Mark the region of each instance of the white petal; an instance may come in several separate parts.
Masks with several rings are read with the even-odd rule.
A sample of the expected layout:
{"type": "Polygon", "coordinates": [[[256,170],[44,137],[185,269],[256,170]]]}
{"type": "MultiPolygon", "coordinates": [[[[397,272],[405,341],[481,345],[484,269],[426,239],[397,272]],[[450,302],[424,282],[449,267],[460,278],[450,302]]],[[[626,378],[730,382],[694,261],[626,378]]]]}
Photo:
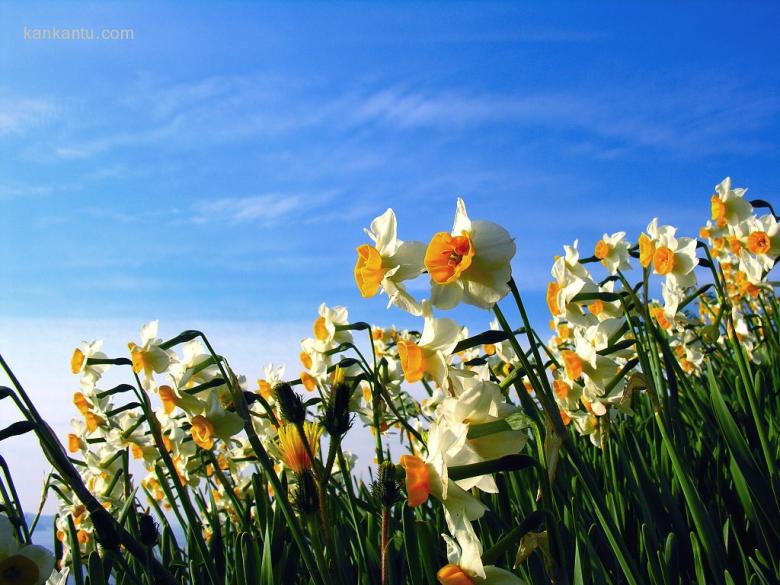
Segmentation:
{"type": "Polygon", "coordinates": [[[472,231],[472,223],[467,214],[465,204],[462,198],[457,198],[456,213],[452,231],[452,235],[457,236],[461,235],[465,232],[468,233],[472,231]]]}

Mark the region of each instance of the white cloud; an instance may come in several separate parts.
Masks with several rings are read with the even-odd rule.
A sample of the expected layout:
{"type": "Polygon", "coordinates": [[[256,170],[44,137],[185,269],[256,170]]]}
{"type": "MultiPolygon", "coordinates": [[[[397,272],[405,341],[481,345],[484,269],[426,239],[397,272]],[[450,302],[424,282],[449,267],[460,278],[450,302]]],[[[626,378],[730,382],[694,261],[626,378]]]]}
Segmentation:
{"type": "Polygon", "coordinates": [[[0,138],[11,135],[19,135],[25,133],[28,129],[45,124],[56,116],[57,108],[50,101],[43,99],[7,96],[0,96],[0,138]]]}

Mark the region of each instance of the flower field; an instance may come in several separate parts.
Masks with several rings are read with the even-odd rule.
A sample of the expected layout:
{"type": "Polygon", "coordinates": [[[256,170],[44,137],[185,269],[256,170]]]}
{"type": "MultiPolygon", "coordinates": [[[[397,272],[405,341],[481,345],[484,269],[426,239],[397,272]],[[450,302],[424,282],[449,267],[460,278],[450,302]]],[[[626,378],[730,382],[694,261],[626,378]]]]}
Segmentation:
{"type": "Polygon", "coordinates": [[[355,283],[363,297],[385,294],[391,311],[405,311],[418,319],[418,330],[399,330],[382,325],[392,318],[377,314],[375,322],[351,321],[347,308],[322,305],[300,346],[300,364],[268,365],[256,382],[235,371],[204,332],[189,330],[168,339],[159,338],[157,321],[146,324],[123,356],[106,355],[99,340],[80,343],[69,365],[78,384],[71,434],[56,437],[5,360],[0,361],[9,381],[0,396],[18,407],[20,421],[0,431],[0,440],[20,434],[36,435],[52,467],[43,495],[57,499],[57,517],[49,548],[31,544],[36,523],[25,519],[10,470],[0,458],[0,585],[66,584],[225,584],[506,585],[527,583],[584,584],[771,584],[780,582],[780,314],[772,272],[780,252],[780,228],[770,202],[750,198],[727,178],[701,200],[703,228],[687,236],[653,218],[642,234],[608,233],[596,242],[566,245],[553,261],[546,299],[551,322],[532,325],[510,265],[521,240],[493,221],[470,218],[464,201],[457,199],[452,230],[433,233],[428,242],[402,241],[392,208],[375,218],[363,237],[356,233],[355,283]],[[358,473],[346,445],[359,426],[370,430],[374,453],[370,474],[358,473]],[[487,311],[483,331],[468,331],[450,316],[463,303],[487,311]],[[115,387],[104,382],[109,368],[126,380],[115,387]],[[407,283],[417,278],[430,282],[423,296],[407,283]]]}

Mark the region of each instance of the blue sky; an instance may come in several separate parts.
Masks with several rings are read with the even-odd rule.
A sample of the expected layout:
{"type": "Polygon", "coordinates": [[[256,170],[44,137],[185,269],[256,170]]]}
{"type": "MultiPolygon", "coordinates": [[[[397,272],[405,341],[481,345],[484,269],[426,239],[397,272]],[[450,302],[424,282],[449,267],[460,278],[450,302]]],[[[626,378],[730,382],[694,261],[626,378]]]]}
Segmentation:
{"type": "MultiPolygon", "coordinates": [[[[230,332],[289,332],[289,355],[296,355],[295,341],[307,334],[319,302],[348,305],[354,320],[415,325],[396,309],[385,313],[383,299],[361,300],[351,278],[356,246],[366,241],[361,229],[390,205],[397,211],[401,238],[427,240],[433,232],[450,229],[457,195],[465,197],[471,217],[499,221],[518,239],[514,271],[538,325],[546,325],[543,295],[553,254],[577,237],[588,254],[603,231],[626,230],[632,240],[655,215],[692,233],[708,218],[711,189],[727,174],[753,195],[777,202],[780,182],[779,4],[683,3],[642,7],[622,3],[432,4],[403,3],[339,4],[159,3],[25,3],[0,5],[0,316],[4,345],[34,382],[54,384],[41,370],[61,371],[72,348],[83,337],[114,334],[118,351],[137,328],[114,330],[113,325],[160,319],[166,337],[180,328],[216,323],[225,343],[236,343],[230,332]],[[134,39],[122,41],[24,40],[24,28],[132,29],[134,39]],[[62,355],[31,354],[51,340],[53,330],[73,341],[63,342],[62,355]]],[[[260,339],[255,352],[242,358],[251,380],[269,358],[260,339]]],[[[484,328],[490,315],[466,309],[455,316],[476,329],[484,328]]],[[[271,358],[285,353],[275,344],[271,358]]]]}

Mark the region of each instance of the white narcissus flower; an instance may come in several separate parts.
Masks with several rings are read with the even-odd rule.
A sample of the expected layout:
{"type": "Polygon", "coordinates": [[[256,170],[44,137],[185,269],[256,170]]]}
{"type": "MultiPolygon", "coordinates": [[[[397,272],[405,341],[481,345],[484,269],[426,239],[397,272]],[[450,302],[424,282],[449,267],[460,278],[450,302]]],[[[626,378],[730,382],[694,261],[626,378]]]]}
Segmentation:
{"type": "Polygon", "coordinates": [[[463,200],[458,198],[454,223],[451,233],[441,232],[434,235],[426,249],[424,262],[430,276],[432,286],[431,301],[437,308],[450,309],[462,302],[484,308],[490,308],[510,291],[508,283],[512,275],[510,262],[516,251],[515,242],[504,228],[492,222],[480,220],[470,221],[463,200]]]}
{"type": "Polygon", "coordinates": [[[354,271],[354,277],[361,294],[365,298],[374,296],[381,288],[389,297],[388,307],[393,304],[417,316],[421,314],[420,304],[406,290],[401,282],[418,277],[424,270],[423,260],[425,253],[425,244],[414,241],[404,242],[397,238],[397,223],[393,209],[388,209],[385,213],[375,218],[365,233],[375,242],[374,246],[363,244],[357,248],[358,256],[354,271]]]}
{"type": "MultiPolygon", "coordinates": [[[[516,424],[511,425],[515,430],[506,430],[474,438],[467,438],[471,426],[506,420],[510,415],[518,415],[520,409],[505,402],[499,386],[491,381],[478,377],[463,377],[462,382],[462,390],[457,397],[445,397],[438,411],[437,422],[441,433],[447,432],[452,435],[452,444],[444,455],[446,466],[460,466],[492,460],[521,451],[528,438],[528,433],[516,424]]],[[[461,488],[468,490],[474,487],[490,493],[498,493],[498,488],[492,475],[483,475],[460,480],[456,482],[461,488]]]]}
{"type": "Polygon", "coordinates": [[[732,189],[730,177],[726,177],[720,184],[715,187],[716,192],[711,198],[711,205],[712,219],[717,227],[722,228],[728,226],[734,226],[749,217],[752,212],[752,206],[748,201],[744,199],[744,195],[747,190],[742,188],[732,189]]]}
{"type": "Polygon", "coordinates": [[[409,507],[413,507],[423,504],[431,494],[444,505],[445,518],[449,532],[459,538],[477,538],[471,523],[482,517],[487,509],[485,505],[472,495],[458,486],[453,480],[449,479],[447,466],[445,462],[445,454],[452,446],[453,435],[444,431],[434,422],[430,428],[427,442],[428,454],[425,460],[413,455],[402,455],[399,462],[406,472],[406,488],[409,507]]]}
{"type": "Polygon", "coordinates": [[[617,232],[610,235],[605,233],[603,238],[598,241],[595,247],[594,254],[607,269],[610,275],[614,275],[619,271],[624,271],[630,268],[629,253],[629,244],[625,238],[625,232],[617,232]]]}
{"type": "Polygon", "coordinates": [[[468,539],[458,538],[457,542],[447,535],[442,535],[447,545],[447,552],[448,564],[437,571],[437,579],[441,585],[478,585],[524,585],[524,581],[514,574],[510,572],[492,565],[484,566],[481,559],[482,549],[481,543],[478,538],[468,539]]]}
{"type": "Polygon", "coordinates": [[[12,584],[35,585],[43,585],[51,575],[54,568],[54,554],[42,546],[34,545],[23,545],[18,542],[11,521],[5,516],[0,516],[0,582],[12,584]]]}
{"type": "Polygon", "coordinates": [[[696,281],[694,269],[698,263],[696,256],[696,249],[697,243],[695,239],[685,237],[675,238],[676,228],[672,226],[658,226],[658,219],[654,218],[647,227],[646,234],[640,235],[640,263],[645,267],[652,265],[654,273],[664,276],[677,288],[685,288],[695,285],[696,281]]]}
{"type": "Polygon", "coordinates": [[[100,350],[103,344],[103,340],[94,340],[90,342],[82,341],[79,346],[75,349],[70,362],[71,370],[73,374],[81,374],[81,386],[87,388],[92,388],[98,382],[102,375],[109,367],[107,364],[88,364],[89,358],[100,359],[104,359],[108,356],[100,350]]]}
{"type": "Polygon", "coordinates": [[[172,353],[161,348],[162,339],[157,338],[159,322],[156,320],[144,325],[141,329],[141,346],[131,342],[127,344],[131,354],[133,369],[136,374],[143,372],[144,376],[142,383],[144,389],[149,390],[153,385],[153,373],[161,373],[167,370],[172,360],[172,353]]]}
{"type": "Polygon", "coordinates": [[[420,338],[417,343],[408,339],[399,339],[397,346],[400,360],[406,382],[411,383],[418,382],[426,375],[430,376],[440,387],[444,387],[448,373],[448,365],[451,359],[451,352],[462,337],[461,328],[454,320],[446,318],[434,318],[429,304],[425,301],[422,306],[425,317],[425,324],[420,338]]]}
{"type": "Polygon", "coordinates": [[[753,284],[759,284],[763,279],[764,273],[768,272],[774,267],[775,261],[780,253],[780,225],[772,215],[766,215],[759,218],[752,216],[737,226],[734,231],[740,243],[738,254],[739,262],[739,270],[745,273],[749,281],[753,284]]]}
{"type": "Polygon", "coordinates": [[[337,326],[348,325],[348,312],[346,308],[342,306],[329,307],[323,302],[318,309],[318,316],[313,325],[313,332],[317,351],[321,352],[325,352],[343,343],[347,343],[352,341],[352,335],[350,331],[346,330],[337,331],[337,326]]]}
{"type": "Polygon", "coordinates": [[[556,257],[551,272],[554,280],[548,284],[546,295],[547,304],[552,316],[558,318],[564,318],[568,322],[582,326],[590,326],[593,321],[592,317],[584,314],[579,304],[572,302],[573,298],[580,293],[597,293],[599,289],[588,272],[579,262],[578,240],[571,246],[564,246],[565,255],[556,257]]]}

